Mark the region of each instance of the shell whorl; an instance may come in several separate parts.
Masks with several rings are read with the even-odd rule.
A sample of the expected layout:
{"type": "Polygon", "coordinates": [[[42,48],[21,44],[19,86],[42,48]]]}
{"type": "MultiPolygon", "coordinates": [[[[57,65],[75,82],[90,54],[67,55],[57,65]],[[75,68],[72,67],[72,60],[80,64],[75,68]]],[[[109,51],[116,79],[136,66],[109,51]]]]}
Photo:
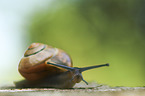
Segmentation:
{"type": "Polygon", "coordinates": [[[46,45],[39,43],[32,43],[28,48],[25,53],[24,56],[25,57],[29,56],[34,55],[40,52],[46,48],[46,45]]]}
{"type": "Polygon", "coordinates": [[[38,65],[43,62],[46,62],[44,61],[52,57],[53,56],[55,51],[54,48],[53,48],[50,46],[44,44],[38,43],[32,43],[28,48],[25,53],[24,56],[21,60],[19,66],[21,70],[22,68],[20,67],[27,68],[31,67],[37,65],[38,65]]]}

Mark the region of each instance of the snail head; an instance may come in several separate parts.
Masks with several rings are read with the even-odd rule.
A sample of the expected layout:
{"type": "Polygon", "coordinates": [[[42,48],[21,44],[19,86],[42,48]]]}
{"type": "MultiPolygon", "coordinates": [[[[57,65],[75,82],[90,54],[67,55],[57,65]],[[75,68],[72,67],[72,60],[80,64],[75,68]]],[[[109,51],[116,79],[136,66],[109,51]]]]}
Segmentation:
{"type": "Polygon", "coordinates": [[[51,63],[49,62],[46,63],[52,65],[62,68],[63,68],[69,71],[74,73],[72,79],[70,79],[74,82],[78,83],[82,80],[83,81],[88,85],[87,81],[84,80],[82,75],[82,71],[83,73],[84,71],[92,69],[101,67],[105,66],[109,66],[108,62],[107,64],[104,64],[92,66],[79,68],[80,67],[69,67],[64,65],[51,63]]]}

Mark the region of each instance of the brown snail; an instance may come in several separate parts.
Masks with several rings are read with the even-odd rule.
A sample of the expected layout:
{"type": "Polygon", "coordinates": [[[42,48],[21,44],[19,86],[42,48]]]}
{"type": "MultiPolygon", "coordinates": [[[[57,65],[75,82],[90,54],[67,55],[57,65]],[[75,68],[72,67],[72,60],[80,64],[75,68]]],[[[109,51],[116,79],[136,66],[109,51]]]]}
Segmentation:
{"type": "Polygon", "coordinates": [[[29,88],[47,87],[60,88],[72,88],[75,84],[80,82],[81,80],[88,84],[83,78],[81,73],[84,71],[91,69],[100,67],[105,66],[109,66],[109,64],[105,64],[93,66],[81,68],[76,67],[72,67],[72,62],[70,57],[67,53],[60,49],[56,48],[54,48],[45,44],[39,43],[32,43],[28,48],[25,53],[19,64],[19,65],[18,69],[20,73],[26,80],[20,81],[15,83],[16,85],[16,87],[26,88],[30,87],[29,88]]]}

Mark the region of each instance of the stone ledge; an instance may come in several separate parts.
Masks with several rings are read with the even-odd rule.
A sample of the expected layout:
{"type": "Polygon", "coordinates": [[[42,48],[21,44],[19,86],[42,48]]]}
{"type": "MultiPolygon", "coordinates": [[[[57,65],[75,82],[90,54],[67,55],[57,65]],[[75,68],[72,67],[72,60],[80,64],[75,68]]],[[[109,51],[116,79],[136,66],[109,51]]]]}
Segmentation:
{"type": "Polygon", "coordinates": [[[103,96],[145,96],[145,87],[112,87],[105,85],[98,84],[94,83],[89,83],[89,85],[85,85],[84,83],[81,83],[77,84],[74,88],[70,89],[63,89],[47,88],[26,88],[18,89],[13,86],[4,86],[0,88],[0,96],[9,96],[7,95],[16,96],[27,96],[25,95],[30,96],[44,96],[48,95],[53,96],[75,96],[73,95],[80,96],[96,96],[94,95],[103,96]]]}

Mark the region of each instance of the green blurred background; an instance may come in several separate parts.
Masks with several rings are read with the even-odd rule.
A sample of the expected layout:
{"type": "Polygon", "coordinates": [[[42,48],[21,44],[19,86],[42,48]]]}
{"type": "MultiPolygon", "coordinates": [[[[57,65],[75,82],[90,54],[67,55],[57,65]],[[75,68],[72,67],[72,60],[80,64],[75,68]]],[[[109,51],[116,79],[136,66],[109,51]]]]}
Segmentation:
{"type": "MultiPolygon", "coordinates": [[[[6,71],[5,75],[1,72],[2,77],[0,81],[3,83],[7,81],[8,82],[12,82],[16,80],[21,80],[22,78],[17,71],[17,67],[20,59],[23,55],[24,52],[31,43],[36,42],[44,43],[65,50],[72,58],[74,66],[79,67],[89,66],[99,64],[110,63],[110,67],[107,67],[91,70],[83,73],[85,80],[89,82],[95,82],[112,86],[145,86],[145,58],[145,35],[144,31],[145,19],[144,21],[145,14],[144,12],[145,8],[143,0],[48,0],[50,1],[44,0],[38,0],[37,4],[32,8],[31,4],[31,2],[33,6],[37,1],[29,2],[25,3],[31,6],[31,7],[23,6],[25,10],[26,7],[27,9],[24,14],[22,9],[20,10],[24,17],[20,19],[21,24],[19,24],[19,32],[14,34],[15,36],[11,39],[19,38],[17,45],[15,41],[10,44],[14,46],[16,54],[12,53],[13,62],[9,67],[9,71],[6,71]],[[25,15],[27,12],[27,16],[25,15]],[[15,45],[11,44],[14,43],[15,45]]],[[[3,58],[7,58],[8,54],[4,54],[3,58]]],[[[17,15],[22,15],[18,12],[16,12],[17,15]]],[[[8,70],[7,66],[3,69],[8,70]]],[[[6,36],[11,35],[7,34],[6,36]]]]}

